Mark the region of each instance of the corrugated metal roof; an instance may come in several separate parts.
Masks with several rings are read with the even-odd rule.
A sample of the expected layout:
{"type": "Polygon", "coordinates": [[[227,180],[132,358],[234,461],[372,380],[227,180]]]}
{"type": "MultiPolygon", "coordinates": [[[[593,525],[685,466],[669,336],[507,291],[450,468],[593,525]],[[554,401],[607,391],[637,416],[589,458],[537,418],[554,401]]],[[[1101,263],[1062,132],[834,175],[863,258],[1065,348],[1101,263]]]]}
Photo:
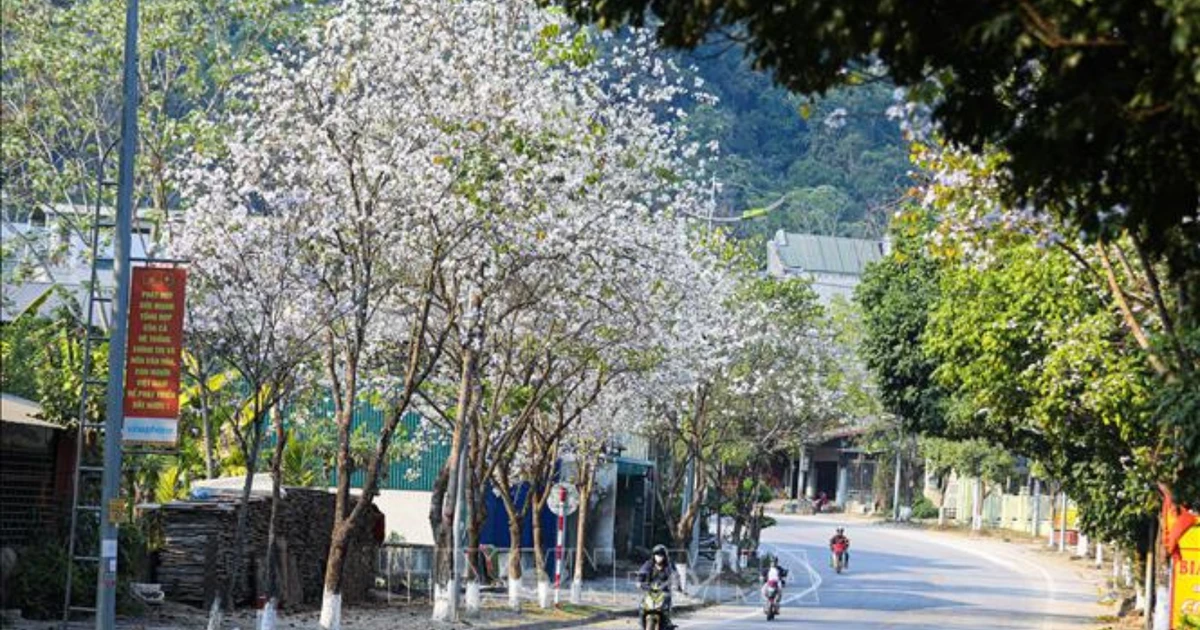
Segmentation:
{"type": "MultiPolygon", "coordinates": [[[[207,497],[220,496],[240,496],[243,491],[246,479],[246,475],[238,475],[212,479],[198,480],[191,482],[190,489],[194,497],[199,496],[207,497]]],[[[252,480],[251,489],[252,496],[271,496],[273,491],[273,479],[270,473],[255,473],[252,480]]],[[[280,497],[286,497],[287,491],[281,486],[280,497]]]]}
{"type": "Polygon", "coordinates": [[[3,422],[61,430],[64,426],[43,420],[37,417],[43,411],[38,403],[10,394],[0,394],[0,418],[3,422]]]}
{"type": "Polygon", "coordinates": [[[884,245],[882,241],[804,234],[787,233],[779,231],[772,242],[778,253],[782,264],[791,269],[814,273],[828,273],[859,276],[864,272],[867,265],[882,258],[884,254],[884,245]]]}

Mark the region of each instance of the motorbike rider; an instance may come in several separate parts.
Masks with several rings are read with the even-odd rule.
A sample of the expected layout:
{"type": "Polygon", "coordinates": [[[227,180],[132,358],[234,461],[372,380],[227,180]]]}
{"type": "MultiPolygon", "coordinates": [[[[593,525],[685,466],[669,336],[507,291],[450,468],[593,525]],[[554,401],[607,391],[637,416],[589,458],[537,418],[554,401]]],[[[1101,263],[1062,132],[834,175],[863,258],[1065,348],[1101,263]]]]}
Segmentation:
{"type": "Polygon", "coordinates": [[[780,592],[785,584],[785,580],[788,574],[788,570],[780,565],[777,557],[767,555],[764,559],[763,567],[761,572],[763,583],[762,591],[765,600],[767,586],[771,581],[775,581],[780,592]]]}
{"type": "Polygon", "coordinates": [[[838,527],[834,536],[830,539],[831,561],[835,560],[832,555],[835,546],[841,543],[844,547],[843,558],[843,568],[849,568],[850,555],[849,551],[850,543],[850,539],[845,535],[843,527],[838,527]]]}
{"type": "MultiPolygon", "coordinates": [[[[670,620],[670,615],[672,599],[671,595],[672,585],[679,583],[679,576],[674,567],[669,561],[667,550],[664,545],[659,544],[653,548],[651,559],[645,562],[639,570],[637,574],[639,586],[643,591],[655,586],[663,590],[665,596],[662,613],[662,626],[668,630],[675,627],[670,620]]],[[[645,627],[645,611],[640,609],[639,614],[640,627],[645,627]]]]}

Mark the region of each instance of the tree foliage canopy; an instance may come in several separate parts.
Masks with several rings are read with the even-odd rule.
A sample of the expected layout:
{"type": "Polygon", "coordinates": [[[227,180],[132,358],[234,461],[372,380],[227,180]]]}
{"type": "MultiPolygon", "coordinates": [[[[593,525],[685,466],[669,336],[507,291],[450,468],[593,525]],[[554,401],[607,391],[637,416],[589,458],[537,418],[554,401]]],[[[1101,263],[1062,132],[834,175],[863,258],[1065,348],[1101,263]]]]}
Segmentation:
{"type": "Polygon", "coordinates": [[[1146,240],[1151,250],[1168,256],[1175,276],[1200,277],[1200,215],[1200,20],[1200,9],[1195,2],[1115,0],[1075,3],[1024,0],[1008,2],[941,0],[916,4],[869,0],[830,3],[778,0],[755,2],[724,0],[700,3],[677,0],[615,0],[602,3],[566,0],[565,5],[579,19],[607,26],[658,20],[658,38],[667,45],[690,48],[706,43],[714,32],[744,41],[756,67],[773,69],[776,80],[797,93],[823,92],[846,82],[858,69],[880,63],[899,86],[934,86],[933,116],[947,139],[980,150],[989,145],[1005,151],[1004,194],[1009,202],[1061,212],[1093,237],[1126,228],[1146,240]]]}

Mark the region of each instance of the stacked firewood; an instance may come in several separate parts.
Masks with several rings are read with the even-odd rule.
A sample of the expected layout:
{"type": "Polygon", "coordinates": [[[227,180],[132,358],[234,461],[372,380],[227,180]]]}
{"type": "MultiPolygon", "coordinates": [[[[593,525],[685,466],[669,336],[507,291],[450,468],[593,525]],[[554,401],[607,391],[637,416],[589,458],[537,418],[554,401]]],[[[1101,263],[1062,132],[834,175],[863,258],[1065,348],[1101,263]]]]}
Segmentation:
{"type": "MultiPolygon", "coordinates": [[[[233,498],[220,497],[204,500],[177,501],[162,506],[159,516],[162,534],[162,546],[158,553],[156,576],[168,599],[185,603],[208,606],[218,591],[226,588],[235,563],[240,563],[238,581],[231,594],[237,604],[246,604],[267,591],[266,572],[270,501],[267,497],[253,497],[249,505],[246,537],[239,553],[234,546],[238,502],[233,498]]],[[[281,604],[288,606],[317,605],[321,600],[335,504],[334,495],[322,490],[289,488],[281,503],[277,523],[277,549],[279,561],[281,604]]],[[[378,545],[374,533],[382,514],[373,506],[350,542],[343,583],[343,600],[349,603],[363,598],[373,585],[377,563],[378,545]]]]}

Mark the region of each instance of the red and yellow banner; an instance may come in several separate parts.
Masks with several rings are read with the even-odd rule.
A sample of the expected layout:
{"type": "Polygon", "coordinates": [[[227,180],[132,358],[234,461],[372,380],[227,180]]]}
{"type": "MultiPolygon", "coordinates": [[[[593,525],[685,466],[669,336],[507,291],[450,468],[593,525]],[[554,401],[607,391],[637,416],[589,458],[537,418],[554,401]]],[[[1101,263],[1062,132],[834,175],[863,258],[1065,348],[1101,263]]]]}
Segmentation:
{"type": "Polygon", "coordinates": [[[176,445],[178,436],[179,400],[183,327],[184,322],[186,271],[181,268],[138,267],[133,269],[131,287],[125,381],[123,442],[127,444],[176,445]]]}
{"type": "Polygon", "coordinates": [[[1180,538],[1177,553],[1172,560],[1171,593],[1171,630],[1191,630],[1200,629],[1200,526],[1193,526],[1180,538]]]}

